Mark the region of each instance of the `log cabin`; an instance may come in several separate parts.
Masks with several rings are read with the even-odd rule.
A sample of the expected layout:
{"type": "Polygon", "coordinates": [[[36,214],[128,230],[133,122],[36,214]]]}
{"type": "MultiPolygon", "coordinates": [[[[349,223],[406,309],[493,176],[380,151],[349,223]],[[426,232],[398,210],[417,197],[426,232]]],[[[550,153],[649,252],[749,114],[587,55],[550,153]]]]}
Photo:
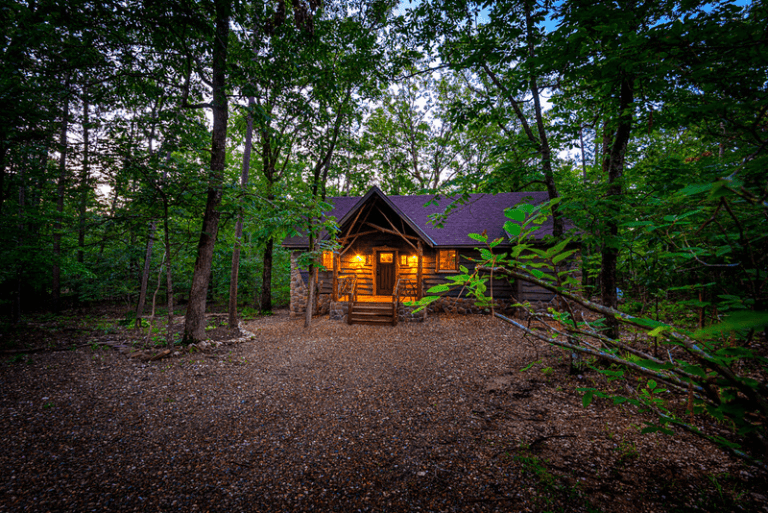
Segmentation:
{"type": "MultiPolygon", "coordinates": [[[[315,311],[318,315],[330,312],[332,318],[345,319],[350,323],[396,323],[400,320],[422,320],[427,314],[411,315],[412,309],[403,306],[403,302],[421,298],[430,287],[447,282],[447,276],[458,273],[461,266],[474,270],[473,258],[479,258],[478,242],[469,237],[469,233],[486,233],[490,240],[503,236],[505,242],[496,248],[501,253],[510,247],[503,225],[507,220],[504,210],[521,202],[538,204],[549,200],[546,192],[525,192],[490,194],[470,194],[465,202],[458,204],[443,220],[441,228],[430,222],[430,215],[443,213],[454,200],[444,196],[436,199],[435,195],[388,196],[374,185],[363,197],[335,197],[326,199],[334,208],[326,214],[336,219],[340,230],[336,235],[340,248],[322,254],[322,270],[317,273],[315,311]]],[[[298,316],[306,311],[309,272],[296,266],[298,254],[309,250],[308,237],[296,236],[287,238],[281,245],[291,251],[291,316],[298,316]]],[[[493,296],[501,307],[521,301],[550,301],[553,296],[550,292],[523,282],[513,282],[504,278],[493,278],[493,296]]],[[[461,290],[453,289],[441,300],[429,308],[464,313],[477,312],[474,299],[466,298],[461,290]]],[[[552,233],[551,219],[536,232],[536,239],[541,240],[552,233]]]]}

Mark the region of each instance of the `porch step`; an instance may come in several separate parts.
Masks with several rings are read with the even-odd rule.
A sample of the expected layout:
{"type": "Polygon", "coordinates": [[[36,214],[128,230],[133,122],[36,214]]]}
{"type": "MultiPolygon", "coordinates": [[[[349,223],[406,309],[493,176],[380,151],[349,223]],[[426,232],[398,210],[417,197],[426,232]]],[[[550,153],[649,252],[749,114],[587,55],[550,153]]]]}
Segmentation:
{"type": "Polygon", "coordinates": [[[350,313],[348,316],[348,324],[375,324],[379,325],[384,324],[396,325],[396,319],[394,312],[393,303],[354,302],[350,304],[350,313]]]}

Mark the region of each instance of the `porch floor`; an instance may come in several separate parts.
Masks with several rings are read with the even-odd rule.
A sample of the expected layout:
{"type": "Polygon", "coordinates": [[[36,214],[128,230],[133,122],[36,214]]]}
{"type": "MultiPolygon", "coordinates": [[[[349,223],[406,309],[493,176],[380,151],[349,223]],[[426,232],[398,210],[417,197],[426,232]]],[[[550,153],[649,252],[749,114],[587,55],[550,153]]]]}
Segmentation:
{"type": "MultiPolygon", "coordinates": [[[[393,300],[393,295],[357,295],[357,301],[360,302],[391,303],[393,300]]],[[[401,301],[411,301],[415,300],[415,297],[401,297],[401,301]]]]}

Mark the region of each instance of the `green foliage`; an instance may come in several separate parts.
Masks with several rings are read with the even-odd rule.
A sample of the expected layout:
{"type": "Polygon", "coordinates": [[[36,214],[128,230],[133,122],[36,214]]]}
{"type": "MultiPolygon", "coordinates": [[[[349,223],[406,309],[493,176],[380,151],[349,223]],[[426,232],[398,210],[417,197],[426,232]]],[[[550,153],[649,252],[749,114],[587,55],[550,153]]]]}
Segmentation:
{"type": "MultiPolygon", "coordinates": [[[[645,376],[646,380],[629,394],[607,392],[594,387],[580,388],[584,408],[596,398],[611,400],[615,405],[628,404],[657,415],[658,422],[647,425],[642,431],[672,434],[677,427],[690,431],[726,448],[756,465],[763,466],[761,441],[767,436],[765,420],[768,414],[768,359],[764,353],[749,346],[755,335],[764,337],[768,324],[768,314],[754,309],[755,301],[735,301],[739,308],[732,310],[722,322],[704,329],[692,330],[640,316],[634,316],[591,302],[582,296],[572,268],[564,265],[575,252],[568,247],[571,240],[554,241],[546,249],[532,243],[532,235],[548,215],[549,205],[533,207],[527,205],[508,210],[505,215],[521,229],[506,231],[518,234],[510,238],[513,245],[508,254],[495,255],[487,236],[474,234],[471,238],[486,244],[474,273],[430,290],[434,294],[447,292],[451,287],[464,286],[482,302],[489,303],[493,298],[484,298],[485,292],[480,275],[491,271],[527,281],[552,291],[562,298],[560,309],[551,308],[545,313],[536,311],[524,304],[530,317],[544,321],[549,334],[544,335],[498,313],[500,318],[540,340],[592,358],[589,367],[611,380],[632,381],[638,376],[645,376]],[[616,318],[631,332],[644,335],[645,342],[638,344],[622,338],[613,339],[602,333],[600,324],[576,315],[576,307],[616,318]],[[710,432],[694,419],[704,414],[732,428],[733,436],[729,438],[710,432]],[[686,407],[680,408],[672,397],[686,397],[686,407]],[[658,346],[669,356],[664,359],[657,358],[658,346]]],[[[670,227],[688,223],[697,213],[667,219],[670,227]]],[[[420,302],[422,307],[439,296],[429,296],[420,302]]],[[[704,253],[697,248],[688,247],[693,254],[704,253]]],[[[761,276],[761,270],[753,269],[751,276],[761,276]]],[[[747,291],[729,301],[749,296],[747,291]]],[[[689,303],[686,308],[696,308],[698,303],[689,303]]],[[[765,206],[755,205],[753,209],[764,210],[765,206]]],[[[553,369],[541,369],[546,374],[553,369]]],[[[714,199],[718,203],[724,195],[714,199]]]]}

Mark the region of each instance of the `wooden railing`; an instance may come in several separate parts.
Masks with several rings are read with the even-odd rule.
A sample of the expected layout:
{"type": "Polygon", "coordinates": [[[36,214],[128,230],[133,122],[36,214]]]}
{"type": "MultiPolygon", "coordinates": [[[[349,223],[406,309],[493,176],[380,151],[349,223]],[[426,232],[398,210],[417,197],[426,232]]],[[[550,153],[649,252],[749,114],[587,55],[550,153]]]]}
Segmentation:
{"type": "Polygon", "coordinates": [[[398,278],[396,285],[393,292],[393,302],[397,304],[401,304],[403,298],[409,298],[418,299],[417,281],[413,280],[398,278]]]}
{"type": "Polygon", "coordinates": [[[340,276],[338,280],[337,297],[340,302],[342,300],[342,296],[348,296],[347,301],[352,302],[357,301],[357,295],[356,291],[357,287],[357,275],[353,274],[352,275],[340,276]]]}

